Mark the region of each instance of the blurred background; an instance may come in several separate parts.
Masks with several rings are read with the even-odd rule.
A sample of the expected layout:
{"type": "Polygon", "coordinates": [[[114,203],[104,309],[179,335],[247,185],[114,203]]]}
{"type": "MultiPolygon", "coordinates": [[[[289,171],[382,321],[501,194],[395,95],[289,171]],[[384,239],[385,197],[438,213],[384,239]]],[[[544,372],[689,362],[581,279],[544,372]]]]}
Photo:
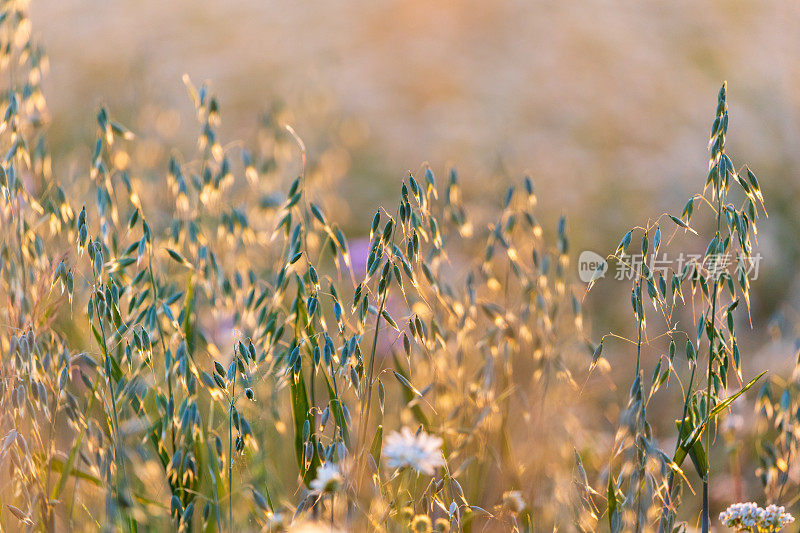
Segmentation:
{"type": "MultiPolygon", "coordinates": [[[[726,146],[738,168],[747,163],[759,176],[770,216],[759,225],[760,275],[753,285],[752,331],[741,330],[748,368],[788,369],[794,365],[795,308],[800,308],[798,200],[800,196],[800,4],[783,0],[642,2],[638,1],[534,2],[523,0],[441,2],[385,0],[290,1],[121,0],[111,1],[41,0],[31,3],[33,29],[50,56],[50,72],[43,83],[52,117],[48,132],[53,152],[75,154],[58,162],[57,172],[78,177],[86,172],[95,133],[95,112],[102,102],[141,138],[134,155],[144,168],[164,168],[172,152],[192,153],[199,132],[182,78],[185,72],[196,84],[208,79],[221,104],[223,143],[257,143],[259,125],[291,123],[305,141],[319,178],[337,190],[336,220],[356,236],[365,234],[374,208],[395,201],[401,177],[429,162],[442,183],[449,165],[458,167],[466,200],[475,210],[495,211],[500,207],[505,189],[527,173],[534,179],[539,197],[539,216],[553,235],[557,218],[566,213],[573,257],[587,249],[609,255],[629,228],[666,211],[678,215],[689,195],[701,191],[707,172],[707,142],[720,85],[727,79],[731,122],[726,146]]],[[[629,313],[629,283],[606,279],[585,299],[593,338],[609,331],[632,337],[635,324],[629,313]]],[[[611,362],[629,357],[620,345],[611,362]]]]}
{"type": "Polygon", "coordinates": [[[198,133],[181,75],[187,73],[196,84],[209,79],[221,102],[223,142],[252,139],[266,112],[292,124],[347,201],[339,214],[341,223],[366,230],[366,213],[395,197],[399,179],[428,161],[443,179],[449,164],[458,167],[467,198],[494,210],[507,186],[527,172],[535,179],[543,220],[553,222],[562,212],[568,215],[573,251],[589,249],[609,254],[627,229],[644,216],[681,209],[687,197],[703,185],[707,159],[706,145],[719,85],[728,80],[731,122],[728,146],[737,167],[748,163],[760,177],[771,217],[762,226],[763,276],[756,286],[758,318],[770,316],[785,298],[800,299],[796,282],[800,141],[800,31],[800,4],[780,0],[699,2],[582,2],[481,1],[347,0],[314,3],[253,0],[223,2],[132,0],[102,2],[43,0],[31,3],[33,28],[47,48],[52,68],[44,84],[52,116],[50,138],[55,151],[77,148],[79,156],[92,147],[95,111],[101,102],[144,139],[147,158],[163,157],[164,143],[189,153],[198,133]]]}

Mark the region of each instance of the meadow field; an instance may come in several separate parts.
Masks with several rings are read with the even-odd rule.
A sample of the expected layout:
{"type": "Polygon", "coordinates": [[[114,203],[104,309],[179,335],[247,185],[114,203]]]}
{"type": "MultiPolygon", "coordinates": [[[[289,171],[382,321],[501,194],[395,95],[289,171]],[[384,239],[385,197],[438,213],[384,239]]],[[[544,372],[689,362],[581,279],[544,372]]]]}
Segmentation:
{"type": "Polygon", "coordinates": [[[800,6],[775,0],[692,3],[420,2],[412,0],[281,2],[0,0],[0,531],[234,531],[357,532],[602,531],[623,532],[797,531],[800,508],[800,262],[798,192],[800,6]]]}

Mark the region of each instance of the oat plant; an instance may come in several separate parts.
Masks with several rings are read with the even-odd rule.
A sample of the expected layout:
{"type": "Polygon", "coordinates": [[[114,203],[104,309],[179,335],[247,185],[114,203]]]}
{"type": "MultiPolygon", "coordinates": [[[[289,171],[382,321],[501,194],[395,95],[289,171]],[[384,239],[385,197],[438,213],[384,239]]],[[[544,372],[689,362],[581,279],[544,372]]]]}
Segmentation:
{"type": "MultiPolygon", "coordinates": [[[[162,145],[151,159],[152,139],[141,139],[102,104],[91,123],[95,141],[83,151],[51,154],[46,133],[49,118],[40,83],[47,60],[32,38],[25,0],[3,0],[0,18],[2,89],[0,116],[0,302],[0,530],[81,530],[280,531],[301,527],[325,530],[444,531],[596,529],[604,507],[612,530],[677,529],[683,493],[695,480],[684,459],[691,458],[703,487],[702,525],[709,528],[713,431],[726,409],[759,378],[743,379],[734,318],[749,308],[748,268],[763,200],[756,178],[745,166],[737,171],[725,150],[728,116],[723,87],[711,138],[710,170],[704,191],[690,198],[681,217],[664,215],[626,234],[614,257],[633,268],[635,373],[617,434],[610,436],[581,398],[587,359],[582,304],[572,278],[567,220],[539,214],[533,178],[521,176],[499,199],[468,200],[457,171],[426,164],[395,179],[396,201],[346,221],[338,207],[349,200],[326,177],[325,157],[310,149],[276,106],[260,117],[254,140],[230,142],[220,137],[221,107],[209,84],[184,80],[194,111],[197,145],[187,153],[162,145]],[[713,219],[706,252],[677,272],[661,273],[627,252],[635,235],[644,258],[653,258],[675,238],[701,238],[696,208],[713,219]],[[662,451],[648,417],[648,405],[671,385],[682,389],[672,450],[662,451]],[[736,252],[734,272],[712,268],[711,259],[736,252]],[[612,449],[606,472],[595,471],[607,443],[612,449]],[[665,354],[650,362],[651,347],[665,341],[665,354]],[[589,485],[596,474],[604,478],[602,492],[589,485]],[[663,322],[663,334],[648,333],[663,322]]],[[[773,494],[781,458],[797,446],[779,445],[761,471],[773,494]]],[[[611,335],[592,349],[595,367],[604,362],[602,349],[620,337],[611,335]]],[[[771,412],[766,417],[784,439],[788,429],[771,412]]]]}
{"type": "MultiPolygon", "coordinates": [[[[766,211],[756,175],[746,166],[737,169],[724,148],[729,124],[725,85],[719,90],[717,110],[710,137],[709,172],[702,192],[691,197],[679,217],[666,214],[626,233],[612,257],[632,273],[631,303],[636,324],[636,337],[630,341],[635,348],[635,374],[617,437],[607,479],[607,512],[611,531],[649,529],[654,522],[662,532],[674,531],[683,486],[692,484],[684,459],[690,458],[702,487],[701,528],[705,533],[710,527],[709,485],[713,479],[711,465],[714,428],[733,402],[756,383],[765,372],[743,381],[741,355],[735,329],[737,314],[750,311],[750,275],[753,268],[757,218],[766,211]],[[660,449],[647,414],[648,405],[670,378],[680,386],[683,401],[676,415],[675,448],[667,451],[660,449]],[[687,236],[690,248],[677,272],[664,262],[664,250],[677,238],[687,236]],[[648,381],[643,369],[643,349],[663,340],[668,344],[658,358],[648,381]],[[710,228],[704,253],[691,253],[706,224],[693,215],[705,211],[710,214],[710,228]],[[653,320],[663,324],[657,335],[648,336],[646,313],[652,304],[653,320]],[[635,235],[641,238],[641,248],[628,252],[635,235]],[[693,326],[685,330],[680,324],[693,326]],[[684,351],[685,357],[675,356],[684,351]]],[[[603,343],[613,335],[606,336],[594,352],[594,365],[602,355],[603,343]]]]}

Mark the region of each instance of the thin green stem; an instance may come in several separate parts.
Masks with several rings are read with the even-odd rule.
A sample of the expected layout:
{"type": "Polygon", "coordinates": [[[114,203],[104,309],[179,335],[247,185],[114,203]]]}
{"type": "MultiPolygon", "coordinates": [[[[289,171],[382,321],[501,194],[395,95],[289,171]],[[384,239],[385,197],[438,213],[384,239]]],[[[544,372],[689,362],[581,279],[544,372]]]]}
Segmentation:
{"type": "MultiPolygon", "coordinates": [[[[709,334],[709,352],[707,374],[706,399],[706,415],[710,414],[713,407],[711,393],[713,374],[714,352],[716,338],[715,319],[716,321],[717,300],[719,276],[714,272],[713,281],[713,287],[711,313],[711,320],[709,334]]],[[[708,492],[710,477],[710,460],[709,463],[709,467],[703,480],[703,496],[702,529],[703,533],[708,533],[710,525],[710,514],[708,496],[708,492]]],[[[715,241],[717,247],[719,245],[723,198],[723,190],[722,179],[716,192],[717,200],[717,209],[715,241]]],[[[706,456],[710,459],[710,422],[706,425],[705,432],[705,442],[706,456]]],[[[715,255],[717,250],[714,250],[715,255]]]]}
{"type": "MultiPolygon", "coordinates": [[[[148,266],[149,276],[153,293],[153,305],[156,306],[156,314],[158,311],[157,307],[159,299],[159,294],[153,271],[152,262],[152,246],[149,251],[148,262],[148,266]]],[[[168,387],[168,398],[174,403],[171,370],[165,366],[165,377],[168,387]]],[[[166,360],[167,354],[166,345],[160,320],[156,319],[156,323],[163,355],[166,360]]],[[[175,452],[175,431],[174,424],[170,421],[171,436],[172,444],[172,451],[175,452]]]]}
{"type": "Polygon", "coordinates": [[[637,346],[636,369],[636,376],[638,377],[640,373],[640,364],[641,354],[642,340],[643,320],[641,316],[638,319],[638,333],[637,346]]]}
{"type": "MultiPolygon", "coordinates": [[[[686,392],[681,421],[678,431],[678,435],[676,440],[674,456],[680,446],[681,440],[687,417],[689,404],[691,397],[693,382],[697,366],[696,364],[692,364],[692,369],[688,386],[686,392]]],[[[668,474],[668,485],[659,526],[659,533],[667,533],[667,514],[671,505],[672,493],[674,486],[674,470],[670,470],[668,474]]]]}
{"type": "MultiPolygon", "coordinates": [[[[385,306],[390,284],[387,278],[387,282],[381,295],[381,299],[376,318],[375,332],[373,338],[369,362],[366,385],[367,390],[365,398],[362,401],[362,428],[359,443],[364,445],[364,449],[366,449],[366,434],[368,427],[372,394],[374,373],[375,360],[382,316],[385,306]]],[[[397,226],[397,222],[399,218],[399,204],[393,223],[390,243],[389,258],[386,260],[391,262],[394,254],[394,243],[397,226]]],[[[388,275],[391,276],[391,268],[388,275]]]]}
{"type": "MultiPolygon", "coordinates": [[[[641,530],[641,524],[640,520],[642,503],[641,496],[641,485],[644,484],[644,455],[642,449],[637,446],[637,454],[639,474],[639,479],[640,489],[637,495],[637,507],[635,529],[639,533],[641,530]]],[[[638,318],[637,360],[636,361],[636,379],[640,379],[641,376],[640,363],[642,343],[643,317],[641,314],[638,318]]],[[[639,281],[639,293],[641,295],[641,286],[639,281]]]]}
{"type": "MultiPolygon", "coordinates": [[[[233,488],[232,483],[233,461],[233,439],[232,434],[233,416],[234,402],[235,396],[236,374],[239,370],[235,368],[232,381],[232,389],[230,397],[229,418],[229,452],[228,475],[229,490],[228,491],[229,521],[229,531],[233,532],[233,517],[232,496],[233,488]]],[[[236,355],[234,352],[234,359],[232,364],[236,366],[236,355]]]]}
{"type": "MultiPolygon", "coordinates": [[[[118,412],[114,388],[109,370],[110,368],[110,354],[108,350],[104,325],[105,318],[104,315],[109,302],[105,302],[102,314],[98,313],[98,321],[100,328],[100,344],[104,357],[104,372],[106,375],[108,389],[111,400],[112,414],[112,437],[115,463],[118,467],[124,483],[126,477],[124,461],[119,452],[119,431],[118,412]]],[[[129,529],[133,531],[133,518],[128,515],[129,529]]],[[[120,493],[119,480],[117,480],[116,485],[117,496],[119,497],[120,493]]],[[[93,269],[93,274],[95,285],[97,285],[97,274],[93,269]]],[[[97,292],[92,296],[96,298],[97,292]]]]}

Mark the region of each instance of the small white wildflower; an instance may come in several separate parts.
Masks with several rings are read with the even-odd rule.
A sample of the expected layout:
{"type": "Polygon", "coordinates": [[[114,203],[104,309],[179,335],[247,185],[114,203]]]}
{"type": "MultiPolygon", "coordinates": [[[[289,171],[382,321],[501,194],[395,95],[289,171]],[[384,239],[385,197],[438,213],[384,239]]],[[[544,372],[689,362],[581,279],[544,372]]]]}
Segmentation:
{"type": "Polygon", "coordinates": [[[790,514],[785,512],[785,508],[774,505],[770,505],[765,510],[752,501],[746,503],[737,503],[730,506],[723,512],[719,516],[720,520],[725,526],[741,531],[749,531],[754,529],[758,531],[769,532],[775,532],[779,531],[788,524],[794,522],[794,517],[790,514]]]}
{"type": "Polygon", "coordinates": [[[768,506],[765,510],[765,516],[763,522],[765,526],[773,528],[772,531],[778,531],[790,523],[794,522],[794,518],[790,513],[786,513],[784,506],[778,506],[773,504],[768,506]]]}
{"type": "Polygon", "coordinates": [[[526,508],[526,504],[522,495],[521,491],[517,490],[513,490],[507,491],[503,494],[503,503],[511,510],[515,513],[520,513],[526,508]]]}
{"type": "Polygon", "coordinates": [[[419,472],[429,475],[433,475],[436,468],[444,465],[444,460],[441,453],[442,439],[428,434],[423,431],[415,435],[409,428],[405,427],[399,432],[394,432],[387,436],[384,448],[384,454],[387,466],[394,468],[410,467],[419,472]]]}
{"type": "Polygon", "coordinates": [[[310,484],[310,489],[320,492],[335,492],[339,487],[343,480],[338,467],[331,463],[327,463],[317,469],[316,478],[310,484]]]}

